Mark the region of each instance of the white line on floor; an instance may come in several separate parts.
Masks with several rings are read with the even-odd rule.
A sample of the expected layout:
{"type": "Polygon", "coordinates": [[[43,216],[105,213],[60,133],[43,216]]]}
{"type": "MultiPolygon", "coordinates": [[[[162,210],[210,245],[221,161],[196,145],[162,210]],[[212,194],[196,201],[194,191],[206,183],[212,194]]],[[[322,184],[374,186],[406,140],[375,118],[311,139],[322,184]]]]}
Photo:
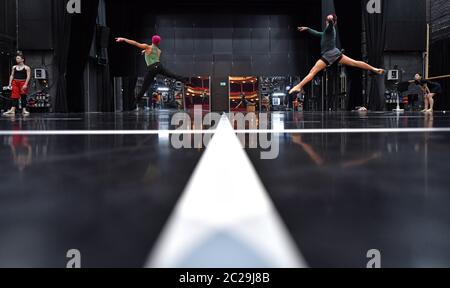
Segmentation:
{"type": "MultiPolygon", "coordinates": [[[[0,136],[62,136],[66,135],[81,136],[123,135],[150,135],[169,134],[173,135],[188,134],[214,134],[217,130],[45,130],[27,131],[23,130],[21,131],[0,131],[0,136]]],[[[450,127],[448,128],[346,128],[342,129],[338,128],[334,129],[274,129],[252,130],[233,130],[237,134],[350,134],[383,133],[450,133],[450,127]]]]}
{"type": "Polygon", "coordinates": [[[244,151],[229,122],[224,117],[220,122],[216,133],[196,168],[183,194],[148,259],[146,267],[165,268],[295,268],[307,267],[307,265],[278,213],[253,165],[244,151]]]}

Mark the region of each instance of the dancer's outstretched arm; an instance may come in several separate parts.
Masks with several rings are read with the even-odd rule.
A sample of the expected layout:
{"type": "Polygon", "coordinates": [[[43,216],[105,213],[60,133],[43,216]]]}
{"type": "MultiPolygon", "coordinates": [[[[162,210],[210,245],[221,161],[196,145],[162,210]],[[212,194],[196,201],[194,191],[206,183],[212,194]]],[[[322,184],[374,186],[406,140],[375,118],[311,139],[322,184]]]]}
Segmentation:
{"type": "Polygon", "coordinates": [[[324,32],[323,32],[320,32],[311,28],[307,27],[298,27],[298,30],[301,32],[307,31],[310,34],[317,37],[322,37],[324,33],[325,32],[329,32],[333,30],[334,24],[333,16],[329,15],[331,16],[328,16],[327,21],[328,24],[324,32]]]}
{"type": "Polygon", "coordinates": [[[322,37],[323,33],[324,32],[320,32],[308,27],[299,27],[299,31],[301,32],[306,31],[310,34],[316,37],[322,37]]]}
{"type": "Polygon", "coordinates": [[[120,38],[116,38],[116,42],[121,43],[119,42],[124,42],[131,45],[136,47],[140,49],[146,50],[152,47],[149,45],[144,43],[140,43],[136,41],[125,38],[118,37],[120,38]]]}

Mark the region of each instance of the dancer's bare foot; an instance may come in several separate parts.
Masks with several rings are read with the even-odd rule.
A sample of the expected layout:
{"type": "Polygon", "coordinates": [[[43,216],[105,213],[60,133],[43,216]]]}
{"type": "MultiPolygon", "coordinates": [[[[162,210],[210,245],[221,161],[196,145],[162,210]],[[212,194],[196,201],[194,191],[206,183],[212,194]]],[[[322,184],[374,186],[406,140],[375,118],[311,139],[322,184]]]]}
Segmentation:
{"type": "Polygon", "coordinates": [[[15,108],[11,108],[11,109],[4,113],[3,112],[3,116],[14,116],[15,114],[15,108]]]}
{"type": "Polygon", "coordinates": [[[301,92],[301,89],[299,85],[298,85],[294,87],[289,91],[289,95],[290,94],[301,92]]]}

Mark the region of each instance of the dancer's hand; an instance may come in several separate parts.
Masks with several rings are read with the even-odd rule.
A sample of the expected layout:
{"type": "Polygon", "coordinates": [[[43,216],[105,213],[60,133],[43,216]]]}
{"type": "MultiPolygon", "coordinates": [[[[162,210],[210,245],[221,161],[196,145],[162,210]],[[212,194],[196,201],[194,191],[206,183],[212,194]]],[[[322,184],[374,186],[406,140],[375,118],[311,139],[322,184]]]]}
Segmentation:
{"type": "Polygon", "coordinates": [[[125,42],[125,38],[124,38],[118,37],[120,38],[116,38],[116,42],[120,43],[121,42],[125,42]]]}
{"type": "Polygon", "coordinates": [[[303,32],[308,30],[310,28],[306,27],[298,27],[298,29],[297,27],[298,31],[303,32]]]}
{"type": "Polygon", "coordinates": [[[22,86],[22,91],[24,91],[28,89],[28,84],[27,86],[26,84],[22,86]]]}
{"type": "Polygon", "coordinates": [[[141,54],[144,55],[146,54],[146,50],[142,50],[141,54]]]}
{"type": "Polygon", "coordinates": [[[328,15],[327,18],[328,21],[334,21],[334,16],[332,15],[328,15]]]}
{"type": "Polygon", "coordinates": [[[374,72],[379,75],[383,75],[386,74],[386,70],[379,68],[381,69],[376,69],[374,72]]]}

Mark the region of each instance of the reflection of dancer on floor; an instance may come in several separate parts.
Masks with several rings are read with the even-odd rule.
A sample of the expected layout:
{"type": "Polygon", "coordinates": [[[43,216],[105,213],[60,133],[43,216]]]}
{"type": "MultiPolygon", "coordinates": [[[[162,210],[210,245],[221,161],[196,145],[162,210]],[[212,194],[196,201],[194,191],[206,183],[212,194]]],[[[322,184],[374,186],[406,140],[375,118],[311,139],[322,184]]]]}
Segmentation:
{"type": "Polygon", "coordinates": [[[425,102],[424,106],[425,108],[421,111],[424,112],[433,112],[434,108],[434,101],[433,97],[437,95],[438,94],[442,93],[442,89],[440,84],[435,82],[433,82],[423,79],[422,75],[418,73],[418,74],[415,75],[415,79],[408,82],[413,83],[414,83],[420,87],[424,94],[424,102],[425,102]]]}
{"type": "Polygon", "coordinates": [[[116,42],[125,42],[131,45],[143,50],[142,53],[144,55],[146,63],[148,67],[148,71],[145,77],[143,85],[140,91],[136,97],[137,103],[141,100],[144,95],[154,82],[154,78],[158,75],[166,76],[166,77],[175,79],[182,82],[186,84],[188,82],[188,78],[182,77],[174,74],[168,71],[160,62],[161,52],[159,45],[161,41],[161,37],[157,35],[152,37],[152,45],[145,44],[124,38],[116,38],[116,42]]]}
{"type": "Polygon", "coordinates": [[[299,92],[307,84],[312,81],[317,74],[321,71],[335,63],[339,63],[348,66],[356,67],[361,69],[368,70],[380,75],[384,74],[385,70],[373,67],[366,63],[361,61],[357,61],[350,58],[343,54],[336,46],[336,31],[335,27],[337,24],[337,15],[330,15],[326,18],[327,24],[326,28],[322,33],[306,27],[300,27],[297,29],[301,32],[307,31],[313,35],[321,38],[321,50],[322,57],[315,65],[307,76],[298,85],[291,89],[289,93],[299,92]]]}
{"type": "Polygon", "coordinates": [[[16,59],[17,65],[13,66],[12,71],[9,82],[9,89],[12,90],[11,98],[13,102],[13,107],[2,115],[9,116],[13,116],[19,108],[19,101],[21,102],[22,112],[23,116],[27,116],[31,113],[29,113],[26,108],[27,102],[28,86],[31,78],[31,68],[23,63],[26,61],[22,53],[17,53],[16,59]]]}
{"type": "MultiPolygon", "coordinates": [[[[8,140],[11,151],[13,157],[14,165],[18,168],[20,172],[23,172],[27,167],[31,165],[33,156],[33,150],[28,137],[23,135],[14,135],[8,140]]],[[[14,121],[12,124],[12,130],[15,132],[20,132],[22,129],[22,121],[14,121]]]]}
{"type": "MultiPolygon", "coordinates": [[[[433,124],[434,120],[433,113],[427,113],[425,114],[424,123],[424,127],[427,128],[433,128],[434,126],[434,122],[433,124]]],[[[424,133],[427,135],[428,137],[428,133],[424,133]]]]}
{"type": "Polygon", "coordinates": [[[10,146],[13,157],[14,163],[21,172],[25,170],[25,168],[31,165],[32,159],[32,148],[30,144],[29,143],[28,138],[24,136],[17,135],[12,137],[12,140],[10,146]]]}
{"type": "MultiPolygon", "coordinates": [[[[306,143],[303,139],[302,134],[294,134],[290,136],[293,143],[299,145],[317,166],[323,166],[327,165],[327,161],[318,153],[314,149],[312,145],[306,143]]],[[[364,157],[343,161],[339,163],[340,167],[345,168],[351,168],[356,167],[363,166],[372,161],[381,158],[382,154],[381,152],[375,152],[364,157]]]]}

